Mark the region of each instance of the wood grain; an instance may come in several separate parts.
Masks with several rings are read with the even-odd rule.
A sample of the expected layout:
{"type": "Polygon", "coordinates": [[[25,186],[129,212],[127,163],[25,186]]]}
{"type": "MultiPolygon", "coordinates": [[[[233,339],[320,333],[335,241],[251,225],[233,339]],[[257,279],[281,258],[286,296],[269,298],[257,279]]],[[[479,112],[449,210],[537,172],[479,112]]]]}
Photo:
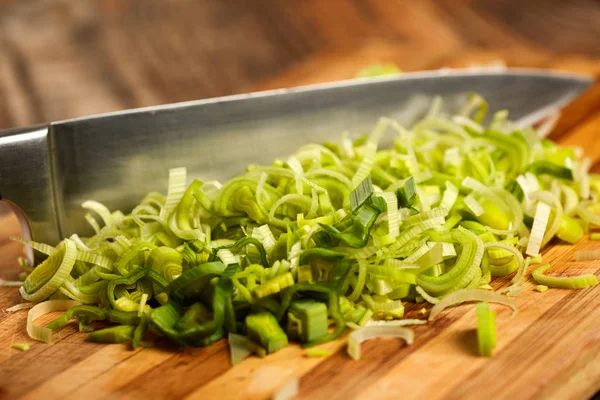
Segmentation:
{"type": "MultiPolygon", "coordinates": [[[[427,0],[416,2],[365,0],[299,1],[146,1],[0,1],[0,128],[106,111],[260,89],[283,87],[353,77],[358,69],[376,62],[394,62],[406,71],[487,64],[502,61],[508,65],[559,69],[598,76],[600,72],[600,3],[589,1],[542,1],[427,0]]],[[[328,358],[306,359],[295,345],[263,359],[251,358],[230,369],[225,340],[206,348],[180,351],[167,347],[129,351],[125,345],[92,345],[71,326],[56,333],[52,346],[29,340],[25,331],[26,311],[8,314],[3,310],[21,301],[15,289],[0,289],[0,399],[146,398],[267,398],[292,377],[300,377],[300,398],[321,399],[374,398],[588,398],[600,388],[600,287],[576,291],[554,290],[541,294],[531,290],[534,284],[528,280],[526,292],[518,298],[519,313],[513,317],[506,308],[493,306],[498,314],[498,349],[490,360],[475,355],[475,317],[472,305],[453,308],[433,323],[415,328],[416,342],[408,347],[398,340],[374,340],[363,345],[363,359],[355,363],[346,356],[343,339],[322,346],[334,353],[328,358]],[[30,343],[31,350],[23,353],[9,347],[14,343],[30,343]]],[[[566,109],[553,137],[562,143],[580,145],[594,161],[599,160],[600,109],[597,88],[566,109]]],[[[21,246],[5,239],[19,230],[15,219],[0,208],[0,278],[15,279],[21,246]]],[[[544,255],[556,274],[600,273],[597,262],[573,262],[574,247],[555,244],[544,255]]],[[[583,240],[576,248],[597,249],[600,243],[583,240]]],[[[507,285],[507,279],[497,279],[493,286],[507,285]]],[[[416,312],[421,306],[407,306],[416,312]]]]}

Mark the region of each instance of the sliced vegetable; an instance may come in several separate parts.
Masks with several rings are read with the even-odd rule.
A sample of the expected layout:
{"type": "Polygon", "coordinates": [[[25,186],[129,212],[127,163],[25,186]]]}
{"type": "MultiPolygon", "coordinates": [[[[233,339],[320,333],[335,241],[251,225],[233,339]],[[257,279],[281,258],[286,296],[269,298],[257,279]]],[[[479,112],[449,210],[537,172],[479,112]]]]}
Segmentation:
{"type": "Polygon", "coordinates": [[[75,243],[69,239],[65,239],[50,255],[49,257],[38,266],[30,273],[20,289],[20,293],[23,299],[34,302],[39,302],[45,300],[55,292],[65,281],[71,272],[75,263],[77,251],[75,243]]]}
{"type": "MultiPolygon", "coordinates": [[[[149,193],[128,215],[91,200],[83,204],[85,219],[96,233],[89,237],[74,235],[54,246],[16,238],[49,258],[36,267],[20,260],[23,283],[0,280],[0,286],[20,286],[21,297],[30,301],[9,310],[26,308],[47,299],[62,306],[32,307],[30,317],[43,310],[71,308],[44,329],[28,321],[28,331],[39,339],[50,340],[50,332],[76,318],[81,331],[93,330],[92,321],[104,320],[112,326],[90,333],[90,340],[106,342],[131,342],[131,347],[148,346],[149,333],[161,335],[180,346],[205,346],[229,335],[232,348],[232,363],[237,363],[251,352],[261,356],[281,348],[293,339],[308,347],[340,338],[347,326],[355,330],[355,339],[377,336],[380,328],[391,334],[405,325],[422,324],[425,320],[403,319],[407,302],[433,302],[430,319],[449,306],[469,301],[496,302],[515,307],[514,301],[501,295],[516,296],[523,292],[529,264],[542,263],[540,253],[553,239],[577,244],[594,225],[600,226],[600,176],[588,173],[592,162],[573,148],[563,148],[537,135],[547,133],[552,121],[542,124],[539,131],[510,122],[506,111],[498,112],[486,123],[487,102],[473,93],[459,115],[447,116],[442,110],[442,98],[436,97],[424,119],[406,128],[390,118],[381,118],[369,134],[352,140],[346,132],[338,143],[310,144],[268,166],[249,165],[244,173],[225,182],[193,180],[188,186],[186,168],[170,169],[167,194],[149,193]],[[494,292],[492,277],[512,275],[512,284],[494,292]],[[395,132],[386,149],[383,137],[389,127],[395,132]],[[523,252],[533,257],[524,261],[523,252]]],[[[532,274],[543,286],[579,288],[597,284],[595,274],[578,277],[548,277],[541,265],[532,274]]],[[[488,317],[480,342],[482,353],[491,354],[492,343],[488,317]]],[[[600,260],[598,249],[576,252],[576,259],[600,260]]],[[[424,306],[417,314],[428,314],[424,306]]],[[[351,351],[356,355],[356,340],[351,351]]]]}
{"type": "Polygon", "coordinates": [[[52,329],[40,326],[35,324],[35,320],[39,317],[50,312],[60,311],[64,311],[80,304],[79,302],[71,300],[49,300],[38,304],[29,310],[27,318],[27,334],[33,339],[47,343],[51,343],[52,329]]]}
{"type": "Polygon", "coordinates": [[[253,353],[250,346],[249,339],[245,336],[233,333],[229,333],[228,338],[230,349],[230,358],[232,366],[236,366],[253,353]]]}
{"type": "Polygon", "coordinates": [[[272,353],[288,345],[288,339],[282,328],[280,327],[276,318],[270,312],[260,312],[262,313],[253,314],[246,316],[246,328],[248,338],[266,349],[267,353],[272,353]]]}
{"type": "Polygon", "coordinates": [[[505,305],[513,309],[513,312],[516,312],[517,308],[514,300],[509,299],[502,295],[488,290],[480,289],[464,289],[455,292],[445,297],[433,307],[430,313],[429,320],[433,320],[440,313],[447,308],[453,306],[461,304],[465,302],[470,302],[474,301],[481,302],[492,302],[505,305]]]}
{"type": "Polygon", "coordinates": [[[598,280],[596,276],[591,274],[569,277],[550,277],[543,274],[551,267],[551,264],[544,264],[532,270],[532,275],[535,281],[542,285],[554,288],[575,289],[579,289],[597,285],[598,284],[598,280]]]}
{"type": "Polygon", "coordinates": [[[288,326],[287,331],[290,338],[299,338],[302,342],[307,343],[322,337],[328,334],[328,316],[326,304],[310,299],[300,299],[291,302],[288,311],[288,326]]]}
{"type": "Polygon", "coordinates": [[[359,360],[361,357],[361,343],[364,341],[375,338],[393,337],[403,339],[410,346],[414,340],[414,332],[407,328],[392,326],[369,326],[356,330],[349,335],[348,341],[347,352],[350,357],[355,360],[359,360]]]}
{"type": "Polygon", "coordinates": [[[487,357],[491,356],[493,351],[496,346],[496,325],[495,320],[496,316],[495,313],[491,311],[487,302],[482,302],[477,304],[476,310],[477,316],[477,332],[479,352],[480,355],[487,357]]]}
{"type": "Polygon", "coordinates": [[[135,326],[125,325],[116,326],[102,329],[92,332],[88,333],[88,339],[93,342],[106,343],[123,343],[132,340],[135,330],[135,326]]]}
{"type": "Polygon", "coordinates": [[[548,290],[548,286],[542,285],[536,285],[535,290],[541,293],[543,293],[547,291],[548,290]]]}
{"type": "Polygon", "coordinates": [[[29,344],[23,343],[15,343],[11,345],[11,348],[22,351],[28,351],[30,348],[29,344]]]}
{"type": "Polygon", "coordinates": [[[325,350],[317,348],[308,348],[310,349],[306,349],[304,354],[308,357],[312,358],[321,357],[328,357],[332,354],[331,353],[325,350]]]}

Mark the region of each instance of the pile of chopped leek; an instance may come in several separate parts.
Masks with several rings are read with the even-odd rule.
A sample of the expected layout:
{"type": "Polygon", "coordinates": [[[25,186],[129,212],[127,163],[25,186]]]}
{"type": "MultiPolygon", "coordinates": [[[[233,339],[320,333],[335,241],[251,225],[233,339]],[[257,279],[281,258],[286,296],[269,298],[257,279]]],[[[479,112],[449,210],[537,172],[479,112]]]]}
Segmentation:
{"type": "MultiPolygon", "coordinates": [[[[403,319],[406,302],[435,303],[430,319],[449,306],[469,301],[502,303],[515,308],[513,297],[522,293],[530,264],[541,263],[540,250],[554,239],[576,244],[592,226],[600,226],[600,176],[588,174],[590,163],[577,148],[561,147],[539,135],[534,128],[517,128],[503,111],[495,114],[488,125],[483,123],[488,107],[482,98],[473,94],[462,111],[452,117],[441,113],[438,99],[424,118],[408,129],[391,119],[381,118],[370,133],[353,140],[344,134],[338,143],[310,144],[269,166],[249,165],[245,173],[226,182],[194,180],[189,184],[185,168],[170,170],[168,194],[150,193],[128,215],[91,200],[82,204],[95,235],[84,238],[74,235],[53,246],[21,240],[49,258],[29,272],[19,292],[24,299],[37,304],[29,311],[28,332],[35,339],[50,342],[52,332],[75,320],[91,341],[110,343],[131,342],[131,347],[150,346],[156,338],[165,337],[180,346],[204,346],[229,336],[234,364],[253,352],[261,356],[280,350],[293,340],[309,347],[339,338],[348,327],[356,330],[350,337],[349,352],[354,359],[360,357],[360,342],[374,336],[394,336],[412,342],[414,333],[404,326],[426,322],[418,319],[403,319]],[[56,310],[68,310],[46,327],[35,325],[35,317],[56,310]],[[512,275],[512,285],[494,292],[490,284],[494,277],[512,275]]],[[[552,277],[544,275],[549,265],[536,267],[532,278],[545,287],[580,288],[597,284],[596,276],[552,277]]],[[[482,354],[490,355],[495,341],[494,321],[482,307],[482,354]]]]}

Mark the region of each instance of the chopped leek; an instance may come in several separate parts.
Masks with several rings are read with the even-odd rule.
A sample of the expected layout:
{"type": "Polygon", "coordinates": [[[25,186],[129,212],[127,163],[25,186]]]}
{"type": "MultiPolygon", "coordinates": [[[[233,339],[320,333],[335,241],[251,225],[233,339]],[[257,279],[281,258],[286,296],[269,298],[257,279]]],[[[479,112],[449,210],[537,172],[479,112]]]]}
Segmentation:
{"type": "Polygon", "coordinates": [[[548,286],[544,285],[536,285],[535,290],[541,293],[543,293],[547,291],[549,289],[548,286]]]}
{"type": "Polygon", "coordinates": [[[392,326],[369,326],[371,327],[366,327],[356,330],[350,334],[348,341],[347,352],[350,357],[355,360],[359,360],[361,356],[361,342],[374,338],[385,337],[395,337],[403,339],[408,345],[412,345],[414,338],[414,332],[407,328],[392,326]]]}
{"type": "Polygon", "coordinates": [[[246,318],[246,326],[248,338],[252,341],[260,345],[266,349],[267,353],[272,353],[288,345],[288,338],[273,315],[268,312],[263,312],[261,313],[248,315],[246,318]]]}
{"type": "Polygon", "coordinates": [[[496,332],[495,313],[491,311],[487,302],[482,302],[477,304],[476,310],[477,316],[477,332],[479,351],[479,355],[488,357],[491,356],[496,344],[496,332]]]}
{"type": "Polygon", "coordinates": [[[30,349],[30,345],[25,343],[15,343],[11,345],[11,348],[22,351],[27,351],[30,349]]]}
{"type": "Polygon", "coordinates": [[[482,289],[464,289],[455,292],[443,298],[443,300],[436,304],[432,309],[429,318],[430,321],[434,319],[440,313],[447,308],[452,306],[461,304],[468,301],[493,302],[503,304],[512,308],[514,313],[517,310],[516,303],[512,300],[505,297],[498,293],[482,289]]]}
{"type": "Polygon", "coordinates": [[[327,308],[325,304],[311,299],[302,299],[291,302],[288,313],[288,336],[291,338],[297,338],[301,340],[305,343],[312,341],[328,334],[327,308]]]}
{"type": "Polygon", "coordinates": [[[354,212],[366,202],[374,191],[370,176],[367,176],[350,194],[350,202],[352,211],[354,212]]]}
{"type": "Polygon", "coordinates": [[[253,353],[250,347],[249,340],[246,336],[241,335],[233,333],[229,333],[228,338],[230,349],[230,359],[232,366],[236,366],[253,353]]]}
{"type": "MultiPolygon", "coordinates": [[[[441,112],[442,99],[437,97],[424,119],[406,128],[390,118],[379,119],[369,134],[352,141],[348,132],[336,143],[306,145],[285,159],[266,166],[250,165],[244,173],[224,183],[194,179],[188,184],[186,168],[170,169],[167,195],[150,193],[128,214],[89,199],[83,203],[85,218],[95,233],[88,237],[73,235],[55,246],[14,238],[49,257],[35,268],[22,261],[24,283],[0,280],[0,286],[18,286],[25,303],[8,310],[34,307],[29,310],[27,332],[35,339],[49,342],[52,331],[76,318],[82,331],[94,330],[91,321],[105,321],[107,328],[88,333],[89,340],[103,342],[131,342],[131,347],[146,346],[146,332],[161,334],[180,346],[204,346],[229,336],[234,365],[251,353],[263,356],[296,341],[308,347],[339,338],[347,327],[355,328],[349,348],[352,357],[359,357],[361,340],[382,334],[399,335],[412,342],[412,333],[400,327],[426,321],[402,318],[409,302],[434,303],[429,319],[433,320],[444,308],[469,301],[501,303],[516,308],[512,297],[522,292],[530,263],[541,263],[540,252],[554,239],[577,244],[592,226],[600,226],[600,177],[588,174],[591,161],[570,148],[563,148],[537,136],[534,128],[517,129],[501,111],[486,125],[487,102],[473,93],[459,115],[447,116],[441,112]],[[34,325],[36,316],[55,310],[67,311],[47,327],[34,325]],[[494,292],[492,277],[512,275],[512,285],[494,292]],[[382,140],[389,127],[396,137],[382,140]],[[524,261],[523,253],[534,257],[524,261]]],[[[552,277],[544,275],[547,264],[532,270],[540,292],[547,287],[581,288],[597,284],[596,276],[552,277]]],[[[491,323],[482,316],[482,354],[492,354],[491,323]]],[[[600,260],[600,250],[577,251],[576,260],[600,260]]]]}
{"type": "Polygon", "coordinates": [[[37,318],[44,314],[56,311],[63,311],[80,304],[79,302],[71,300],[49,300],[38,304],[29,310],[27,318],[27,332],[31,338],[47,343],[50,343],[52,335],[52,329],[46,327],[42,327],[33,323],[37,318]]]}
{"type": "Polygon", "coordinates": [[[325,350],[317,348],[308,348],[310,349],[306,349],[304,354],[308,357],[314,358],[315,357],[328,357],[332,354],[331,353],[325,350]]]}
{"type": "Polygon", "coordinates": [[[541,201],[537,206],[534,220],[533,225],[531,230],[531,234],[526,251],[526,254],[533,256],[537,256],[539,253],[550,214],[550,207],[541,201]]]}
{"type": "Polygon", "coordinates": [[[88,339],[93,342],[106,343],[123,343],[132,340],[135,328],[135,326],[125,325],[119,325],[112,327],[103,329],[88,333],[88,339]]]}
{"type": "Polygon", "coordinates": [[[592,274],[568,277],[550,277],[543,274],[552,266],[549,264],[544,264],[532,270],[532,275],[535,281],[542,285],[554,288],[575,289],[579,289],[597,285],[598,284],[598,280],[596,276],[592,274]]]}

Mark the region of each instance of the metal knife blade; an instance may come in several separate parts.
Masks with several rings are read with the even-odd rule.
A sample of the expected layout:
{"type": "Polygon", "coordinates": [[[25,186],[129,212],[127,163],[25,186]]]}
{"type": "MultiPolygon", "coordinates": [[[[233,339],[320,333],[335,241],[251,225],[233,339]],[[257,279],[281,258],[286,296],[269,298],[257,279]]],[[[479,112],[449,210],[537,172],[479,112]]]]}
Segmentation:
{"type": "Polygon", "coordinates": [[[112,209],[128,210],[150,191],[165,190],[168,168],[186,166],[191,176],[207,179],[226,179],[241,172],[249,164],[268,163],[278,157],[285,157],[303,144],[337,139],[344,130],[359,133],[368,131],[380,116],[392,117],[407,125],[424,113],[434,96],[441,95],[447,107],[455,108],[463,101],[465,92],[477,92],[489,101],[491,112],[508,109],[513,120],[522,120],[533,115],[539,116],[565,105],[593,82],[587,77],[537,70],[509,70],[505,72],[474,72],[464,71],[407,73],[398,77],[347,81],[152,107],[51,123],[41,127],[0,132],[0,194],[20,207],[27,216],[34,239],[53,244],[71,233],[86,231],[81,203],[89,198],[100,201],[112,209]]]}

